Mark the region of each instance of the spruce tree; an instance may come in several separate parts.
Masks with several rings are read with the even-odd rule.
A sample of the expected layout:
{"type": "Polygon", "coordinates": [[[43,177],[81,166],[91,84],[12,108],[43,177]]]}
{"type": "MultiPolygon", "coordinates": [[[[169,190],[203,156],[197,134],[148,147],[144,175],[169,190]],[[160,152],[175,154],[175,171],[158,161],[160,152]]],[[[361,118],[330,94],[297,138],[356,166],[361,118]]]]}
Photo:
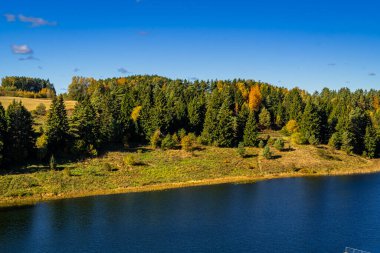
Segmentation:
{"type": "Polygon", "coordinates": [[[91,147],[98,148],[100,141],[100,137],[98,119],[96,115],[95,111],[88,98],[82,101],[77,103],[74,109],[72,117],[70,121],[70,131],[74,137],[76,141],[76,147],[79,151],[83,151],[85,152],[91,149],[91,147]]]}
{"type": "Polygon", "coordinates": [[[269,129],[271,126],[271,116],[268,110],[264,107],[261,111],[259,115],[259,124],[262,129],[269,129]]]}
{"type": "Polygon", "coordinates": [[[7,132],[5,144],[6,159],[12,163],[24,162],[28,157],[30,157],[34,150],[34,144],[35,140],[33,128],[32,129],[33,122],[31,114],[20,102],[13,101],[8,107],[6,112],[7,128],[7,132]]]}
{"type": "Polygon", "coordinates": [[[375,158],[377,156],[378,144],[378,139],[377,134],[375,128],[371,125],[366,127],[365,135],[364,140],[365,146],[365,150],[367,157],[371,158],[375,158]]]}
{"type": "Polygon", "coordinates": [[[220,105],[220,95],[217,89],[215,89],[211,94],[208,100],[206,113],[205,117],[204,128],[202,134],[203,139],[209,144],[213,144],[217,139],[218,127],[218,116],[220,105]]]}
{"type": "Polygon", "coordinates": [[[322,121],[320,115],[320,114],[317,108],[309,99],[307,102],[305,109],[302,115],[300,127],[300,131],[304,138],[306,138],[310,144],[317,144],[321,142],[322,140],[322,121]]]}
{"type": "Polygon", "coordinates": [[[69,137],[69,127],[67,115],[64,102],[62,94],[58,97],[54,97],[49,111],[46,128],[46,132],[48,151],[53,154],[57,154],[58,151],[64,151],[67,146],[69,137]]]}
{"type": "Polygon", "coordinates": [[[258,141],[258,130],[256,121],[255,117],[254,112],[250,112],[247,121],[244,131],[244,135],[243,137],[245,146],[256,146],[258,141]]]}
{"type": "Polygon", "coordinates": [[[223,147],[230,147],[234,145],[236,136],[235,133],[234,122],[234,118],[232,113],[233,112],[229,110],[227,102],[224,102],[221,107],[218,114],[217,121],[218,121],[217,136],[216,142],[218,146],[223,147]]]}
{"type": "Polygon", "coordinates": [[[4,149],[5,141],[7,130],[7,124],[6,119],[5,112],[4,108],[0,102],[0,166],[2,165],[4,158],[4,149]]]}

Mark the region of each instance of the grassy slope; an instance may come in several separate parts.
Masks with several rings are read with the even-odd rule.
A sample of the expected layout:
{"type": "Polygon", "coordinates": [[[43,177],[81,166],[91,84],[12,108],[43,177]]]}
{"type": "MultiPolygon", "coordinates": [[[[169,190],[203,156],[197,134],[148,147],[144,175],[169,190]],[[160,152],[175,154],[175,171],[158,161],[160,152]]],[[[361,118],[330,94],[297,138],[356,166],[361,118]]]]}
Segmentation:
{"type": "Polygon", "coordinates": [[[275,151],[275,159],[267,160],[262,157],[258,148],[248,148],[248,158],[240,158],[237,154],[236,149],[209,147],[203,147],[202,150],[195,151],[193,155],[180,150],[170,150],[166,151],[145,149],[144,153],[138,153],[134,150],[122,152],[110,152],[102,157],[89,159],[82,162],[60,165],[60,171],[51,171],[41,167],[28,167],[20,174],[0,176],[0,206],[22,204],[43,200],[92,195],[173,188],[186,186],[233,182],[253,181],[281,177],[316,175],[326,175],[374,172],[380,170],[380,160],[369,160],[356,156],[348,156],[342,152],[331,150],[327,147],[299,146],[294,146],[292,151],[281,152],[275,151]],[[127,155],[132,155],[139,161],[139,165],[132,166],[124,165],[123,158],[127,155]],[[106,162],[111,165],[114,171],[107,171],[106,162]]]}
{"type": "MultiPolygon", "coordinates": [[[[35,110],[37,106],[41,103],[45,104],[46,108],[48,109],[50,108],[51,100],[49,99],[40,99],[26,98],[16,97],[0,96],[0,101],[2,105],[6,108],[11,104],[13,100],[20,101],[22,101],[23,105],[30,111],[35,110]]],[[[76,101],[65,101],[66,108],[67,110],[71,110],[74,108],[76,101]]]]}

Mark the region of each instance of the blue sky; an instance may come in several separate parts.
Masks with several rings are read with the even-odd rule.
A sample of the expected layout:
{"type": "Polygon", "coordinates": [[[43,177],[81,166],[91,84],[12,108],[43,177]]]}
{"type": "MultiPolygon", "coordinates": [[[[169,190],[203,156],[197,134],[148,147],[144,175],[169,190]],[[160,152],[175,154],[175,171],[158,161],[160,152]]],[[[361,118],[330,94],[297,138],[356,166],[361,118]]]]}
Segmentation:
{"type": "Polygon", "coordinates": [[[380,4],[375,1],[307,0],[300,1],[290,0],[237,0],[231,1],[217,0],[110,0],[106,1],[70,0],[61,1],[29,0],[0,0],[0,77],[8,75],[21,75],[48,78],[53,82],[59,92],[64,92],[73,75],[89,76],[100,78],[138,74],[156,74],[174,78],[222,79],[245,78],[260,80],[287,87],[299,86],[310,91],[319,90],[325,86],[336,89],[346,86],[352,89],[363,88],[379,88],[380,80],[380,4]]]}

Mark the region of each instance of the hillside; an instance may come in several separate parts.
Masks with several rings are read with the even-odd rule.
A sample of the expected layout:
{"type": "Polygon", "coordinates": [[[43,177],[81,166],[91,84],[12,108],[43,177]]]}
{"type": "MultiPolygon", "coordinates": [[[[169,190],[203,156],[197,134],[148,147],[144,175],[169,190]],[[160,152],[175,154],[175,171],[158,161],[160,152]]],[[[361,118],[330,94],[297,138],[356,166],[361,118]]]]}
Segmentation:
{"type": "MultiPolygon", "coordinates": [[[[45,105],[48,110],[50,108],[51,100],[49,99],[38,99],[30,98],[14,97],[4,96],[0,96],[0,101],[2,105],[6,108],[11,104],[13,100],[20,101],[21,101],[24,106],[25,106],[27,110],[31,111],[36,109],[37,106],[41,103],[45,105]]],[[[66,109],[69,110],[73,110],[76,103],[76,101],[65,101],[66,109]]]]}
{"type": "Polygon", "coordinates": [[[236,148],[221,148],[205,146],[199,146],[192,154],[182,150],[168,150],[152,149],[148,147],[109,152],[98,158],[89,158],[80,162],[60,164],[57,171],[49,170],[47,166],[35,165],[16,170],[0,177],[0,206],[6,206],[24,204],[47,200],[93,195],[156,190],[180,187],[235,182],[248,182],[283,177],[335,175],[376,172],[380,170],[380,159],[368,160],[356,155],[348,155],[341,151],[337,151],[325,146],[292,145],[291,150],[277,151],[272,147],[273,159],[264,159],[261,148],[247,148],[247,154],[244,159],[239,156],[236,148]]]}

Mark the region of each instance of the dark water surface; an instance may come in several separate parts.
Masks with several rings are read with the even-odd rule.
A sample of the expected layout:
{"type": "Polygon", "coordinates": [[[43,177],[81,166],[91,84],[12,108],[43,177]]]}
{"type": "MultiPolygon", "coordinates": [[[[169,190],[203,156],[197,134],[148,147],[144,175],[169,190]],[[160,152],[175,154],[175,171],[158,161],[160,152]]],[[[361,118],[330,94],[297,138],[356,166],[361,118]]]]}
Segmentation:
{"type": "Polygon", "coordinates": [[[380,174],[355,176],[283,179],[240,185],[224,185],[179,189],[166,191],[93,197],[49,202],[30,207],[0,210],[0,252],[55,252],[192,252],[320,252],[342,253],[345,246],[350,246],[373,252],[380,252],[380,174]]]}

